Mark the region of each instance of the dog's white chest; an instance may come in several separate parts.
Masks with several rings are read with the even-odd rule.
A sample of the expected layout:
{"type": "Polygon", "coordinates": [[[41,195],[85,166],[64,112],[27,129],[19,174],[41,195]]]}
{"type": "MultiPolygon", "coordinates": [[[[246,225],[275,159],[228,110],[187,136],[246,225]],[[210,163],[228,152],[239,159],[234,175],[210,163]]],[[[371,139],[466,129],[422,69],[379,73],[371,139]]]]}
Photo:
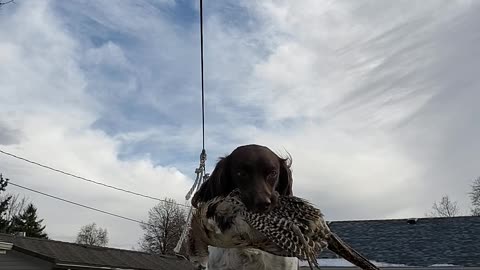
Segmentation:
{"type": "Polygon", "coordinates": [[[276,256],[257,249],[241,248],[229,248],[229,249],[213,247],[209,246],[208,270],[298,270],[298,258],[276,256]]]}

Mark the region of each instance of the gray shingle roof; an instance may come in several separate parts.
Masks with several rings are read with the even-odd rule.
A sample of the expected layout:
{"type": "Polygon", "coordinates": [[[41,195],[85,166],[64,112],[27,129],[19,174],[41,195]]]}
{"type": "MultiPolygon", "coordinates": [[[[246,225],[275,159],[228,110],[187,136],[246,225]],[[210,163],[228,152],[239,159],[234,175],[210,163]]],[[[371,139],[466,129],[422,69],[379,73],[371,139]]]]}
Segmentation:
{"type": "Polygon", "coordinates": [[[0,241],[13,243],[13,249],[54,263],[77,264],[92,266],[105,266],[123,268],[149,270],[183,270],[191,268],[191,264],[187,261],[174,256],[168,256],[154,255],[142,252],[110,248],[97,247],[58,241],[25,237],[18,237],[6,234],[0,234],[0,241]]]}
{"type": "MultiPolygon", "coordinates": [[[[437,218],[419,218],[415,224],[409,224],[408,219],[380,220],[336,221],[330,223],[331,229],[354,248],[371,260],[413,266],[429,266],[435,264],[451,264],[461,266],[480,266],[480,217],[465,216],[467,217],[437,218]]],[[[319,258],[335,258],[335,255],[330,252],[323,252],[319,258]]]]}
{"type": "MultiPolygon", "coordinates": [[[[470,217],[436,218],[419,218],[415,224],[409,224],[406,219],[345,221],[335,221],[330,223],[330,228],[354,248],[371,260],[382,262],[415,266],[429,266],[435,264],[451,264],[461,266],[473,266],[480,267],[480,217],[470,217]]],[[[189,262],[176,257],[153,255],[141,252],[117,249],[95,247],[64,242],[0,234],[0,241],[12,242],[16,250],[56,263],[73,263],[87,265],[151,270],[155,269],[162,270],[191,269],[189,262]]],[[[323,252],[319,258],[337,258],[332,252],[323,252]]]]}

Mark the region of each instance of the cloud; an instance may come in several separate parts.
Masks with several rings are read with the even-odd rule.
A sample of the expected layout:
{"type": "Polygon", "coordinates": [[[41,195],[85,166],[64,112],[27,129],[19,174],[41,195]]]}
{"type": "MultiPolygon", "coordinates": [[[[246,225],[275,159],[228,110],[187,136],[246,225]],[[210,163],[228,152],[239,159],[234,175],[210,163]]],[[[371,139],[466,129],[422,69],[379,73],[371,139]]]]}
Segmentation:
{"type": "Polygon", "coordinates": [[[7,123],[0,122],[0,144],[5,145],[15,144],[19,142],[20,140],[21,135],[20,131],[6,124],[7,123]]]}
{"type": "MultiPolygon", "coordinates": [[[[262,1],[258,2],[205,2],[206,139],[208,170],[212,169],[218,157],[227,154],[240,144],[251,143],[265,144],[279,153],[290,152],[293,158],[295,193],[312,201],[322,208],[329,220],[422,216],[446,192],[459,202],[464,210],[468,207],[467,191],[471,180],[478,175],[476,159],[480,129],[474,118],[478,113],[478,39],[473,26],[478,25],[478,4],[472,1],[397,1],[394,5],[378,1],[341,1],[317,2],[262,1]]],[[[181,1],[157,1],[104,3],[74,1],[50,2],[38,1],[34,3],[18,3],[10,14],[2,8],[1,24],[15,26],[0,29],[0,54],[1,113],[6,116],[0,123],[0,141],[3,149],[91,178],[158,197],[169,196],[181,201],[189,187],[201,148],[198,6],[181,1]]],[[[9,177],[32,187],[130,217],[143,219],[154,202],[93,186],[1,156],[1,170],[9,177]]],[[[72,239],[82,224],[94,221],[110,230],[114,246],[128,247],[134,246],[141,232],[137,225],[54,202],[36,195],[31,195],[54,238],[72,239]]]]}
{"type": "MultiPolygon", "coordinates": [[[[478,67],[471,56],[477,49],[471,46],[478,37],[470,35],[472,25],[476,24],[475,16],[470,14],[480,7],[469,1],[448,2],[428,1],[416,6],[408,2],[399,2],[394,6],[375,1],[361,4],[339,0],[328,4],[311,1],[297,3],[265,1],[249,7],[262,19],[255,36],[264,34],[273,40],[269,44],[268,55],[252,65],[253,72],[243,79],[251,91],[233,88],[232,92],[238,92],[236,98],[260,111],[265,125],[250,124],[237,125],[227,132],[240,143],[259,142],[281,150],[285,148],[293,154],[297,194],[307,197],[323,206],[329,217],[335,219],[420,216],[444,193],[449,193],[466,208],[468,204],[468,184],[477,172],[470,156],[475,154],[478,145],[472,137],[478,135],[478,129],[469,115],[475,115],[476,86],[478,80],[472,72],[478,67]],[[451,152],[462,153],[453,158],[451,152]],[[461,134],[463,140],[455,139],[461,134]]],[[[234,50],[235,54],[242,55],[241,50],[234,50]]]]}
{"type": "MultiPolygon", "coordinates": [[[[128,69],[129,65],[120,48],[113,43],[107,43],[100,47],[87,50],[85,59],[80,59],[79,44],[61,27],[61,23],[53,14],[47,2],[38,1],[34,3],[21,4],[16,13],[2,19],[2,24],[16,26],[0,30],[2,36],[9,36],[8,40],[0,42],[2,66],[0,70],[5,75],[0,79],[2,114],[10,117],[2,119],[2,149],[50,166],[112,185],[161,198],[168,196],[182,202],[191,180],[173,167],[154,165],[148,156],[138,157],[125,160],[118,159],[122,142],[91,126],[106,108],[88,90],[92,77],[81,68],[102,65],[114,69],[123,67],[128,69]],[[23,42],[27,40],[36,42],[23,42]]],[[[15,183],[90,206],[139,220],[146,220],[147,210],[157,202],[103,188],[18,161],[6,156],[1,156],[1,171],[15,183]]],[[[73,240],[80,226],[94,221],[108,229],[113,246],[129,248],[135,245],[141,234],[139,225],[103,215],[24,191],[10,185],[8,190],[27,194],[39,208],[39,216],[45,219],[48,234],[54,239],[73,240]]]]}

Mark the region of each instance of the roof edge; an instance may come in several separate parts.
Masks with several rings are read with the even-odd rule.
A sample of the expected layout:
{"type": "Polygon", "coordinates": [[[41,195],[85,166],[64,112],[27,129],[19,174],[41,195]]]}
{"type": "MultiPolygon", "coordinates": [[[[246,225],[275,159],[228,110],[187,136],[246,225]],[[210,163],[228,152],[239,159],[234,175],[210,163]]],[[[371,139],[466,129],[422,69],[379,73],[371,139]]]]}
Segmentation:
{"type": "Polygon", "coordinates": [[[10,237],[11,237],[12,241],[15,247],[15,240],[20,239],[27,239],[33,241],[43,241],[60,243],[70,245],[78,246],[86,248],[97,249],[115,250],[127,252],[138,253],[148,255],[159,256],[163,258],[170,259],[174,259],[179,257],[175,255],[154,254],[142,251],[135,250],[125,249],[110,247],[103,247],[91,245],[81,244],[76,243],[51,239],[40,238],[30,237],[21,237],[14,235],[10,234],[0,233],[0,235],[4,235],[10,237]]]}
{"type": "Polygon", "coordinates": [[[31,256],[47,261],[52,263],[56,263],[56,259],[46,255],[36,252],[17,246],[14,244],[12,249],[14,250],[25,254],[31,256]]]}
{"type": "MultiPolygon", "coordinates": [[[[76,270],[89,270],[93,269],[106,270],[132,270],[132,268],[126,268],[111,266],[104,266],[90,265],[74,263],[61,262],[54,265],[57,267],[66,267],[67,269],[76,270]]],[[[143,270],[137,268],[134,270],[143,270]]]]}
{"type": "Polygon", "coordinates": [[[425,220],[439,220],[444,219],[442,220],[453,219],[480,219],[480,216],[472,216],[466,215],[464,216],[444,217],[416,217],[400,218],[380,219],[358,219],[338,220],[329,220],[327,221],[331,223],[362,222],[379,222],[398,221],[406,221],[410,219],[425,220]]]}

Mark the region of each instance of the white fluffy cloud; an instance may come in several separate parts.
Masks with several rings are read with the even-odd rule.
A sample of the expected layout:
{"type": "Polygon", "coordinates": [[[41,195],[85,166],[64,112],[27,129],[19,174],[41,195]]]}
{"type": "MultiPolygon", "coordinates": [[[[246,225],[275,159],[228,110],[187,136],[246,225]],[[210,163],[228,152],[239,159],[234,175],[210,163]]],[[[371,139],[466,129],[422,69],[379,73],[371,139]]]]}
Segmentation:
{"type": "Polygon", "coordinates": [[[471,113],[459,107],[478,97],[475,87],[479,80],[470,72],[479,66],[465,56],[477,51],[469,33],[476,22],[472,13],[480,7],[471,1],[425,1],[420,4],[407,1],[386,4],[380,1],[355,2],[349,1],[322,2],[314,1],[291,2],[287,1],[263,1],[248,7],[261,17],[260,33],[272,39],[269,55],[254,65],[251,77],[243,79],[253,85],[255,90],[243,95],[244,102],[255,104],[261,111],[269,125],[267,129],[238,127],[232,132],[243,142],[259,142],[281,151],[285,148],[293,155],[297,194],[307,197],[323,206],[329,218],[338,219],[422,216],[442,194],[449,194],[460,201],[465,214],[468,210],[468,195],[469,183],[478,173],[471,159],[458,157],[453,161],[464,169],[451,174],[447,168],[456,166],[443,160],[450,148],[462,149],[464,156],[471,156],[478,147],[471,134],[479,134],[477,125],[467,120],[471,113]],[[457,133],[464,134],[465,142],[445,131],[456,125],[455,121],[466,122],[457,133]],[[446,103],[443,99],[456,96],[455,89],[459,87],[463,95],[446,103]],[[472,149],[465,151],[464,144],[475,145],[472,149]],[[454,120],[449,116],[453,109],[457,109],[454,120]],[[457,87],[455,82],[465,82],[457,87]]]}
{"type": "MultiPolygon", "coordinates": [[[[474,35],[480,5],[472,1],[397,1],[393,4],[382,1],[300,1],[263,1],[235,3],[206,2],[206,45],[207,135],[208,167],[212,167],[217,157],[244,143],[265,144],[281,154],[286,150],[292,155],[296,194],[311,200],[321,207],[329,219],[354,219],[422,216],[441,195],[448,192],[467,211],[469,182],[478,175],[476,159],[480,146],[477,142],[480,130],[475,118],[480,112],[476,103],[478,99],[478,35],[474,35]]],[[[154,1],[146,4],[89,2],[80,7],[74,2],[65,2],[63,9],[75,9],[79,18],[54,11],[52,2],[35,1],[1,9],[0,24],[13,26],[0,29],[0,61],[0,114],[0,142],[2,149],[113,185],[158,197],[169,196],[181,201],[191,182],[188,176],[168,164],[197,165],[200,130],[191,116],[199,108],[198,75],[198,36],[196,23],[170,20],[165,14],[180,6],[174,1],[154,1]],[[107,129],[113,122],[117,127],[115,132],[107,129]],[[125,155],[125,147],[132,151],[135,155],[125,155]],[[133,103],[143,105],[127,107],[133,103]]],[[[144,219],[148,210],[155,202],[102,188],[17,161],[0,155],[0,170],[16,182],[89,205],[137,219],[144,219]]],[[[131,248],[142,233],[137,225],[26,193],[37,203],[53,238],[71,240],[80,226],[93,221],[109,229],[113,246],[131,248]]]]}
{"type": "MultiPolygon", "coordinates": [[[[103,109],[85,90],[89,82],[78,63],[80,54],[76,43],[62,27],[60,21],[53,16],[47,2],[35,1],[21,5],[12,17],[2,18],[2,24],[15,26],[0,29],[0,35],[9,38],[0,42],[0,72],[1,104],[2,122],[1,129],[3,150],[85,177],[159,198],[170,197],[182,202],[191,181],[175,168],[155,166],[148,156],[127,160],[120,160],[118,156],[121,141],[91,127],[97,116],[97,112],[103,109]]],[[[37,167],[2,155],[0,159],[2,173],[15,183],[91,206],[139,220],[147,220],[146,213],[156,202],[91,184],[37,167]]],[[[108,228],[112,245],[130,248],[135,245],[141,234],[138,224],[131,223],[47,198],[10,186],[10,192],[20,192],[30,197],[38,208],[40,217],[44,218],[48,233],[53,239],[73,240],[80,226],[92,222],[108,228]]],[[[127,64],[119,47],[109,43],[100,49],[87,51],[87,62],[106,61],[115,66],[127,64]]]]}

